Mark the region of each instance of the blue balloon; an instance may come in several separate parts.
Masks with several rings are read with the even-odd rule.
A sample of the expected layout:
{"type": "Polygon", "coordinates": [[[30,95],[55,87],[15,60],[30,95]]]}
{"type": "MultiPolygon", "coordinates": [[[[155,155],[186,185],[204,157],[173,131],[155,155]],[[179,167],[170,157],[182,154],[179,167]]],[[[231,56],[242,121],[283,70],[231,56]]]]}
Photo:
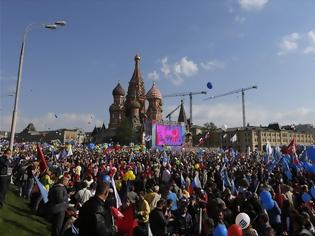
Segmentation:
{"type": "Polygon", "coordinates": [[[306,151],[307,153],[307,155],[309,159],[310,160],[314,162],[315,162],[315,147],[308,147],[306,151]]]}
{"type": "Polygon", "coordinates": [[[223,224],[218,224],[214,231],[214,234],[212,235],[217,236],[227,236],[227,232],[228,234],[226,226],[223,224]]]}
{"type": "Polygon", "coordinates": [[[307,193],[303,193],[302,198],[302,199],[305,203],[309,202],[312,198],[310,195],[310,194],[307,193]]]}
{"type": "Polygon", "coordinates": [[[110,176],[106,175],[104,175],[102,179],[104,181],[102,182],[109,183],[111,182],[111,180],[110,176]]]}
{"type": "Polygon", "coordinates": [[[271,210],[274,206],[275,204],[274,200],[269,200],[271,201],[262,202],[262,207],[267,210],[271,210]]]}
{"type": "Polygon", "coordinates": [[[211,82],[208,82],[207,84],[207,88],[210,89],[214,88],[213,87],[211,82]]]}
{"type": "Polygon", "coordinates": [[[260,197],[262,204],[263,202],[267,202],[273,199],[272,198],[272,197],[269,191],[263,191],[260,193],[260,197]]]}
{"type": "Polygon", "coordinates": [[[315,186],[313,186],[310,191],[313,198],[315,198],[315,186]]]}

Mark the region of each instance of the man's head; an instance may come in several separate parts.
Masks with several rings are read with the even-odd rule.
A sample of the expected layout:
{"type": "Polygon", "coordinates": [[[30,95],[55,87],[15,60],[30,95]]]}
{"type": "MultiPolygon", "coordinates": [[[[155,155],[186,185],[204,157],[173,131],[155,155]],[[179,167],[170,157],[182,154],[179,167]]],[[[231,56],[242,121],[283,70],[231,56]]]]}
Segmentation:
{"type": "Polygon", "coordinates": [[[107,199],[109,192],[110,187],[108,183],[104,182],[99,182],[97,185],[95,195],[99,197],[100,198],[105,201],[107,199]]]}
{"type": "Polygon", "coordinates": [[[4,152],[4,156],[7,156],[5,157],[10,158],[12,154],[12,153],[10,149],[6,149],[4,152]]]}
{"type": "Polygon", "coordinates": [[[157,203],[156,207],[159,209],[162,209],[165,205],[166,203],[164,199],[160,199],[157,203]]]}

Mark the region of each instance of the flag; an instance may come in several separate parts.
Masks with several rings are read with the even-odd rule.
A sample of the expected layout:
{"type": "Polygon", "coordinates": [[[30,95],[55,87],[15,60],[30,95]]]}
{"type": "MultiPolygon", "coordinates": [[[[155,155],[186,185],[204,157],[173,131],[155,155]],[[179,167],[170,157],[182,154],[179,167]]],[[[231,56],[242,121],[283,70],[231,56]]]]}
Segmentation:
{"type": "Polygon", "coordinates": [[[116,202],[116,208],[120,208],[121,205],[122,207],[122,203],[119,195],[117,191],[115,182],[114,177],[114,175],[111,179],[111,183],[114,191],[114,194],[116,202]]]}
{"type": "Polygon", "coordinates": [[[290,154],[290,155],[295,153],[296,151],[296,139],[294,138],[287,147],[284,152],[284,154],[290,154]]]}
{"type": "Polygon", "coordinates": [[[39,144],[37,144],[37,155],[39,159],[40,174],[41,174],[47,170],[48,168],[48,166],[47,161],[39,144]]]}
{"type": "Polygon", "coordinates": [[[279,162],[277,160],[273,159],[272,163],[271,161],[268,167],[267,168],[269,173],[271,173],[276,166],[276,164],[279,162]]]}
{"type": "Polygon", "coordinates": [[[237,134],[236,133],[231,137],[230,141],[233,143],[237,141],[237,134]]]}
{"type": "Polygon", "coordinates": [[[186,182],[181,172],[181,185],[182,187],[186,185],[186,182]]]}
{"type": "Polygon", "coordinates": [[[46,203],[48,202],[48,191],[44,186],[38,179],[38,177],[35,177],[35,180],[38,187],[41,195],[45,204],[46,203]]]}
{"type": "Polygon", "coordinates": [[[205,142],[206,141],[202,138],[200,138],[199,141],[198,146],[203,145],[205,142]]]}
{"type": "Polygon", "coordinates": [[[73,155],[72,148],[71,144],[70,146],[69,144],[67,152],[67,157],[69,157],[73,155]]]}
{"type": "Polygon", "coordinates": [[[117,219],[122,218],[124,218],[124,215],[119,211],[120,210],[114,207],[111,207],[111,212],[113,216],[117,219]]]}
{"type": "Polygon", "coordinates": [[[272,152],[272,148],[269,142],[270,141],[267,141],[266,148],[266,153],[268,156],[272,155],[273,151],[272,152]]]}
{"type": "Polygon", "coordinates": [[[202,188],[201,183],[199,177],[199,173],[197,172],[192,183],[192,187],[195,188],[202,188]]]}
{"type": "Polygon", "coordinates": [[[72,234],[76,236],[77,235],[79,235],[79,231],[74,225],[73,223],[71,226],[71,228],[72,234]]]}
{"type": "Polygon", "coordinates": [[[292,180],[292,175],[288,164],[288,160],[286,158],[282,158],[283,168],[283,170],[288,179],[288,180],[292,180]]]}
{"type": "Polygon", "coordinates": [[[63,158],[67,157],[68,153],[67,153],[66,149],[63,149],[62,153],[61,153],[60,157],[63,158]]]}
{"type": "Polygon", "coordinates": [[[231,182],[228,175],[227,170],[227,169],[224,164],[223,166],[220,173],[221,180],[223,183],[223,187],[231,187],[231,182]]]}
{"type": "Polygon", "coordinates": [[[210,132],[207,132],[204,138],[204,139],[208,139],[210,135],[210,132]]]}
{"type": "Polygon", "coordinates": [[[263,161],[266,165],[269,161],[269,155],[266,153],[263,158],[263,161]]]}

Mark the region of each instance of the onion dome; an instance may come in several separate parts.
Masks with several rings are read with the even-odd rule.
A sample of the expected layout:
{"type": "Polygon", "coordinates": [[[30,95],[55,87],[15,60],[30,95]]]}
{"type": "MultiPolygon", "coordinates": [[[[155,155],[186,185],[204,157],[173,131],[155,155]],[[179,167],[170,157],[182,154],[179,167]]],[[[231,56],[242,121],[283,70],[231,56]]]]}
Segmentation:
{"type": "Polygon", "coordinates": [[[140,103],[138,101],[134,100],[132,101],[131,101],[130,105],[131,109],[140,109],[141,107],[140,103]]]}
{"type": "Polygon", "coordinates": [[[146,96],[147,99],[162,99],[162,97],[161,93],[157,87],[156,88],[156,84],[154,81],[153,84],[151,88],[148,92],[146,96]]]}
{"type": "Polygon", "coordinates": [[[119,81],[117,85],[114,89],[113,88],[112,95],[116,96],[115,95],[121,96],[125,96],[125,92],[123,88],[120,83],[119,81]]]}

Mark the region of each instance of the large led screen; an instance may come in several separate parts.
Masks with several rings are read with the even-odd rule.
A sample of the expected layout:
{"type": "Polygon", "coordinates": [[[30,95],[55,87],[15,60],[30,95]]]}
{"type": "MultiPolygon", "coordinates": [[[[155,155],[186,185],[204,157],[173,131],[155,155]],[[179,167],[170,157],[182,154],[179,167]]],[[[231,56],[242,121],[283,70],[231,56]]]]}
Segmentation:
{"type": "Polygon", "coordinates": [[[161,145],[172,146],[179,146],[183,144],[183,139],[182,126],[180,125],[170,125],[156,124],[156,138],[155,142],[157,146],[163,146],[161,145]]]}

